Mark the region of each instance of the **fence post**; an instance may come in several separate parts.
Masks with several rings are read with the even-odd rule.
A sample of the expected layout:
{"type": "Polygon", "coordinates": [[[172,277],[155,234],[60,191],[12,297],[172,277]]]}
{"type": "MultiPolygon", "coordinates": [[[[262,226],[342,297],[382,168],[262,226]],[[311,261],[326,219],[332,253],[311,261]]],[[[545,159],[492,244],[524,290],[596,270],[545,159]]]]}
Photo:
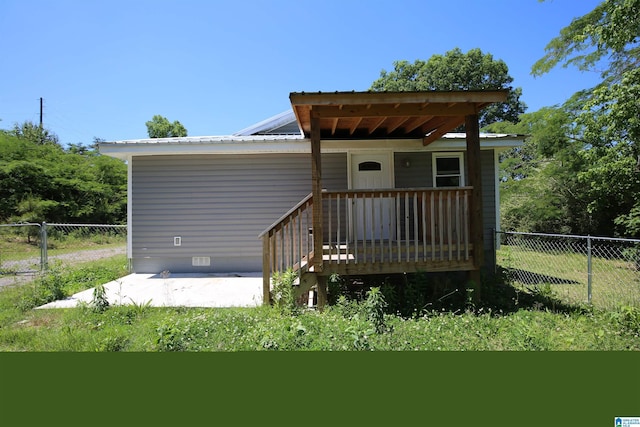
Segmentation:
{"type": "Polygon", "coordinates": [[[48,260],[47,245],[48,247],[47,238],[47,226],[46,222],[43,222],[40,229],[41,237],[41,271],[43,272],[47,271],[48,267],[48,260]]]}
{"type": "Polygon", "coordinates": [[[588,285],[588,303],[591,304],[592,300],[592,246],[591,237],[589,234],[587,237],[587,263],[588,285]]]}

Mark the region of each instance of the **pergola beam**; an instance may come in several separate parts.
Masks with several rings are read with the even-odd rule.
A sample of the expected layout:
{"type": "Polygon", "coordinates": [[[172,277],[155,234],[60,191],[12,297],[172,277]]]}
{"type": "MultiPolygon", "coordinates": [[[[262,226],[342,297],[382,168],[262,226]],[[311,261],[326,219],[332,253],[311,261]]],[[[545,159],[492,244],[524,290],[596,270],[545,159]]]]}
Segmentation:
{"type": "Polygon", "coordinates": [[[464,121],[466,134],[467,170],[468,185],[472,187],[470,202],[470,238],[473,245],[473,252],[474,270],[470,271],[469,278],[474,290],[473,298],[477,301],[480,299],[481,282],[480,269],[484,262],[484,233],[482,191],[481,158],[479,128],[479,119],[477,114],[466,116],[464,121]]]}
{"type": "Polygon", "coordinates": [[[464,91],[394,92],[339,92],[331,93],[327,92],[311,93],[303,92],[290,94],[290,102],[295,105],[311,105],[315,106],[330,105],[385,104],[401,104],[415,103],[424,105],[434,103],[482,103],[505,102],[508,90],[464,91]]]}
{"type": "Polygon", "coordinates": [[[426,105],[420,104],[406,104],[398,106],[394,105],[378,104],[361,105],[337,106],[318,106],[313,108],[319,118],[339,118],[392,117],[409,117],[432,116],[436,115],[445,116],[462,116],[475,113],[477,110],[475,104],[460,104],[456,103],[450,106],[447,104],[436,104],[435,103],[426,105]]]}

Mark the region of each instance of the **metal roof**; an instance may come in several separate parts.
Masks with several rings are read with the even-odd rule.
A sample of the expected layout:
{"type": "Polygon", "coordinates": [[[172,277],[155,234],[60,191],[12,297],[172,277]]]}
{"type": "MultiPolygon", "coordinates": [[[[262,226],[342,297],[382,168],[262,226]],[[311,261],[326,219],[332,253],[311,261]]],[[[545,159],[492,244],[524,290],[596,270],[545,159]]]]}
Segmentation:
{"type": "Polygon", "coordinates": [[[304,140],[303,135],[293,135],[289,134],[285,135],[270,134],[268,135],[250,135],[246,136],[242,135],[201,136],[197,137],[184,137],[162,138],[152,138],[125,140],[121,140],[105,142],[101,142],[100,145],[121,144],[147,144],[154,145],[170,144],[174,145],[227,143],[232,142],[255,142],[278,141],[289,141],[304,140]]]}
{"type": "MultiPolygon", "coordinates": [[[[344,92],[290,93],[292,109],[276,115],[229,135],[164,138],[149,138],[101,142],[99,146],[149,146],[210,145],[236,143],[256,143],[308,141],[309,136],[311,115],[319,117],[322,139],[422,138],[425,144],[440,139],[466,139],[465,133],[446,133],[464,122],[465,116],[501,99],[506,95],[506,91],[425,91],[421,92],[344,92]],[[298,133],[289,133],[295,128],[297,123],[298,133]],[[288,133],[278,133],[286,129],[288,133]]],[[[481,139],[523,139],[524,135],[512,134],[481,134],[481,139]]]]}
{"type": "Polygon", "coordinates": [[[478,114],[481,110],[491,104],[506,101],[508,90],[504,90],[462,91],[366,92],[346,92],[290,93],[289,97],[298,122],[305,135],[310,138],[314,119],[321,139],[423,138],[425,146],[465,123],[467,117],[478,114]]]}
{"type": "MultiPolygon", "coordinates": [[[[296,123],[296,118],[293,110],[288,110],[245,128],[233,134],[235,136],[243,136],[261,134],[292,134],[288,133],[279,132],[277,131],[287,127],[293,123],[296,123]]],[[[298,127],[296,134],[302,134],[298,127]]]]}

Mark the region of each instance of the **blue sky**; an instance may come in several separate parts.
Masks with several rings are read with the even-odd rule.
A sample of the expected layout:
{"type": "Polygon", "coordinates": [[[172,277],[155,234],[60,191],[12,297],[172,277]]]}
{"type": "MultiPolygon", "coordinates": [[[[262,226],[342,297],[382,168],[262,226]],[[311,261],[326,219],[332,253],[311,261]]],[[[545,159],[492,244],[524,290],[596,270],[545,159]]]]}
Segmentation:
{"type": "Polygon", "coordinates": [[[59,136],[61,143],[91,143],[94,137],[112,140],[147,138],[145,123],[156,113],[181,122],[192,136],[229,134],[288,109],[290,92],[367,90],[383,69],[390,70],[394,60],[424,60],[457,47],[464,52],[476,47],[506,62],[515,87],[521,87],[528,112],[561,103],[578,90],[594,86],[599,75],[559,67],[536,79],[529,74],[533,63],[544,55],[544,46],[575,18],[589,12],[601,1],[591,0],[420,0],[369,1],[361,0],[226,1],[184,0],[56,0],[0,0],[0,39],[3,45],[0,78],[0,128],[7,129],[26,120],[39,122],[41,96],[44,100],[44,125],[59,136]]]}

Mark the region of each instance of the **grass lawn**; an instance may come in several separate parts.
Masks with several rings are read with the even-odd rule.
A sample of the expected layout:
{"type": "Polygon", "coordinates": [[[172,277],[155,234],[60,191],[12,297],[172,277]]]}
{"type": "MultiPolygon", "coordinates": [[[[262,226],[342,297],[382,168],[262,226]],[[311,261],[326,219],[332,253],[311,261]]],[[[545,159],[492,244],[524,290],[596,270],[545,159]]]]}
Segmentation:
{"type": "MultiPolygon", "coordinates": [[[[412,314],[392,314],[382,292],[359,300],[347,294],[333,295],[334,303],[323,312],[298,308],[286,302],[270,307],[217,309],[178,308],[156,308],[140,305],[98,307],[89,305],[71,309],[32,309],[51,300],[102,284],[127,274],[125,256],[118,256],[76,269],[52,272],[29,284],[0,290],[0,352],[33,351],[110,352],[204,351],[223,352],[283,350],[288,351],[468,351],[529,351],[640,350],[640,309],[625,305],[609,311],[583,305],[568,305],[552,295],[493,282],[484,284],[482,305],[473,306],[462,298],[445,307],[428,304],[422,309],[413,309],[412,314]]],[[[406,292],[414,285],[405,285],[406,292]]]]}
{"type": "MultiPolygon", "coordinates": [[[[563,252],[546,252],[530,250],[515,246],[502,245],[497,252],[498,263],[508,269],[514,285],[537,288],[545,287],[557,297],[568,303],[579,304],[588,302],[588,267],[586,255],[577,253],[563,252]]],[[[627,260],[615,259],[608,259],[593,256],[591,266],[591,283],[592,304],[596,307],[604,309],[611,309],[621,305],[640,305],[640,272],[633,263],[627,260]]]]}

